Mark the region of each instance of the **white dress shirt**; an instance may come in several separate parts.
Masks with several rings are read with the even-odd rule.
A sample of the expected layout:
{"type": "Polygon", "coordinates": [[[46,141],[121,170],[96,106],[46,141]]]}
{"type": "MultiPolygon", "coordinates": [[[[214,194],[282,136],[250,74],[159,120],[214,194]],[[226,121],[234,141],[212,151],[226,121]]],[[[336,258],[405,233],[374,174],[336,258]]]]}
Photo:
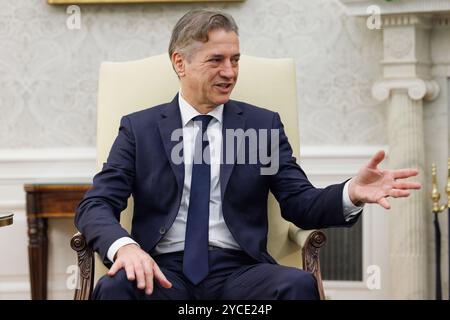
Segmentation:
{"type": "MultiPolygon", "coordinates": [[[[185,173],[183,191],[180,207],[176,218],[173,224],[162,239],[159,241],[154,250],[153,255],[158,254],[180,251],[184,251],[184,244],[188,209],[189,203],[192,174],[193,153],[195,144],[195,138],[199,130],[198,123],[194,124],[193,118],[201,114],[185,100],[180,92],[178,100],[179,104],[183,129],[183,150],[185,173]]],[[[241,249],[229,230],[224,220],[222,209],[220,183],[220,164],[222,144],[222,128],[223,110],[224,106],[220,105],[207,114],[213,117],[208,126],[207,133],[210,147],[211,171],[210,198],[209,211],[210,209],[209,226],[209,244],[218,247],[234,249],[241,249]]],[[[348,192],[349,181],[344,185],[343,196],[343,200],[344,216],[346,221],[350,221],[362,210],[362,206],[356,206],[351,202],[348,192]]],[[[108,250],[107,255],[108,259],[113,262],[115,255],[120,247],[132,243],[138,244],[129,237],[122,237],[114,242],[108,250]]]]}

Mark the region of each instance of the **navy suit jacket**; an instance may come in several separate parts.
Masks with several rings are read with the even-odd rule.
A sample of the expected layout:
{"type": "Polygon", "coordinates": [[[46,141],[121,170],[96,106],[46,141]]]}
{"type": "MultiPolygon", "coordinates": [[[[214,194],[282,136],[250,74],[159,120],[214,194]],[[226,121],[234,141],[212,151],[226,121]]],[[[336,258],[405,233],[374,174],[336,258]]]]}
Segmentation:
{"type": "MultiPolygon", "coordinates": [[[[171,226],[178,213],[184,182],[184,165],[174,163],[171,158],[172,148],[181,141],[171,141],[171,133],[182,126],[177,95],[172,102],[127,115],[122,118],[118,135],[112,147],[108,158],[101,171],[94,177],[92,189],[88,191],[77,209],[75,220],[76,226],[84,235],[89,243],[101,256],[106,265],[111,265],[106,256],[109,248],[117,239],[131,235],[119,224],[120,213],[127,207],[127,200],[131,194],[134,199],[134,211],[131,236],[145,251],[150,252],[171,226]]],[[[358,219],[346,223],[343,213],[342,195],[344,183],[329,186],[323,189],[313,187],[293,156],[291,147],[285,134],[280,118],[277,113],[240,102],[231,100],[223,106],[223,136],[226,129],[268,129],[279,129],[279,171],[272,175],[260,175],[262,165],[259,158],[257,164],[223,163],[220,168],[220,182],[224,220],[235,239],[246,252],[257,260],[263,262],[276,263],[267,251],[268,215],[267,211],[268,195],[270,190],[279,202],[282,216],[287,220],[304,229],[325,228],[331,226],[349,226],[358,219]]],[[[244,142],[243,146],[247,157],[249,151],[244,142]]],[[[266,142],[270,143],[270,135],[266,142]]]]}

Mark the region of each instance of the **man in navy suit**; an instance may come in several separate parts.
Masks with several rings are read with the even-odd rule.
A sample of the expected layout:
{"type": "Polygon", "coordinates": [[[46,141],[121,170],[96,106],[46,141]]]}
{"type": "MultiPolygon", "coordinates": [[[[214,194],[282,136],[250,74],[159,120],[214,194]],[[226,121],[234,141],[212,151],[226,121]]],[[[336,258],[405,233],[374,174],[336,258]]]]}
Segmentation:
{"type": "Polygon", "coordinates": [[[180,80],[180,91],[171,102],[122,117],[118,135],[102,171],[95,176],[93,186],[77,208],[76,225],[111,270],[98,283],[94,292],[94,299],[315,299],[319,298],[316,281],[312,275],[299,269],[278,265],[267,251],[267,201],[270,190],[280,204],[282,216],[303,229],[349,226],[357,221],[364,203],[378,203],[389,210],[388,197],[407,197],[410,189],[421,188],[418,183],[396,181],[418,174],[415,169],[379,170],[376,166],[385,158],[382,150],[349,181],[320,189],[314,188],[296,162],[278,114],[255,106],[228,99],[237,81],[240,55],[237,26],[231,16],[218,12],[197,10],[186,13],[176,24],[170,41],[169,52],[173,67],[180,80]],[[119,217],[131,194],[135,200],[131,235],[119,225],[119,217]]]}

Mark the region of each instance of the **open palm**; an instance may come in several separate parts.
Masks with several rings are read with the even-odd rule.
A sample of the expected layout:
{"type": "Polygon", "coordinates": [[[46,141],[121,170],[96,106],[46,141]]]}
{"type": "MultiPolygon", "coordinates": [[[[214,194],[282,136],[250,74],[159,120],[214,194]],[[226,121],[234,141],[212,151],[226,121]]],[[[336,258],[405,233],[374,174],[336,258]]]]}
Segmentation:
{"type": "Polygon", "coordinates": [[[386,209],[390,209],[390,205],[386,198],[391,197],[397,198],[400,197],[408,197],[410,194],[410,189],[421,189],[421,183],[412,182],[398,181],[398,179],[404,179],[418,175],[418,169],[381,170],[377,166],[381,163],[385,156],[384,151],[378,151],[372,158],[367,165],[360,169],[356,177],[352,178],[349,187],[349,194],[350,198],[354,204],[369,203],[377,203],[386,209]]]}

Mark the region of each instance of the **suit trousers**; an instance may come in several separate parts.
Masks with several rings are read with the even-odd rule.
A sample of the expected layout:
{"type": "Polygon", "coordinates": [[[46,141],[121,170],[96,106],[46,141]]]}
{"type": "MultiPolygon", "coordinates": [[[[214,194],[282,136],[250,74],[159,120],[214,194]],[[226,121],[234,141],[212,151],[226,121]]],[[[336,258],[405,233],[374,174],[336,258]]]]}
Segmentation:
{"type": "Polygon", "coordinates": [[[170,289],[163,288],[154,278],[154,289],[152,295],[146,295],[144,290],[137,288],[136,281],[129,281],[123,268],[112,277],[105,275],[98,282],[93,293],[93,299],[128,300],[238,300],[246,299],[261,300],[295,300],[306,299],[310,300],[319,299],[319,294],[315,277],[311,274],[300,269],[268,263],[262,263],[254,259],[243,251],[215,247],[209,250],[209,259],[210,271],[207,277],[197,285],[193,285],[184,275],[182,271],[183,265],[183,251],[152,256],[166,277],[173,284],[170,289]]]}

